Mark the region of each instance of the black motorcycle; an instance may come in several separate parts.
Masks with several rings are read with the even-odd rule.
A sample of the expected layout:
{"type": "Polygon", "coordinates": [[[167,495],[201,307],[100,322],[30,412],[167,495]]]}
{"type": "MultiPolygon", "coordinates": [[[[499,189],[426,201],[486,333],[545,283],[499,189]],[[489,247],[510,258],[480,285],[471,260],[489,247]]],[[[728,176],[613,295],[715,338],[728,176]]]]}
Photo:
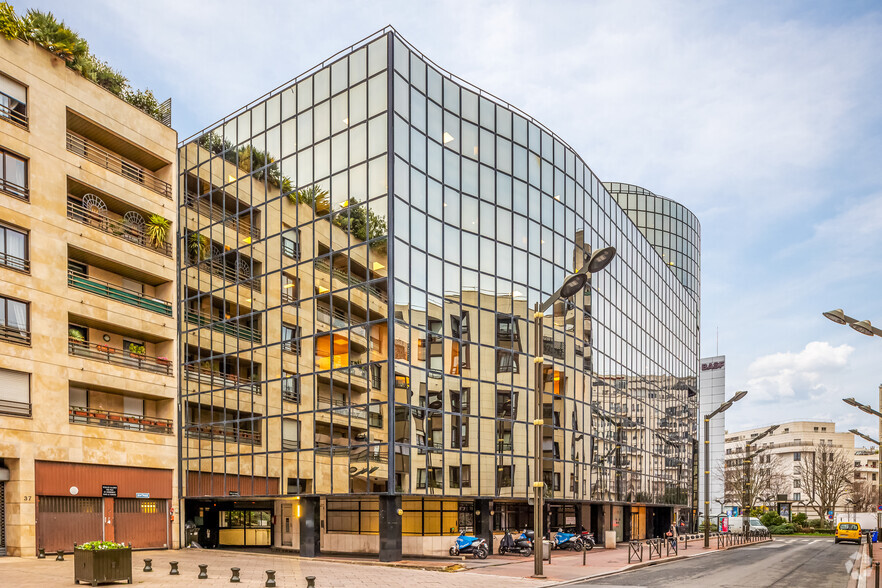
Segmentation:
{"type": "Polygon", "coordinates": [[[593,549],[596,543],[595,544],[594,534],[586,530],[582,530],[580,533],[580,537],[582,540],[584,548],[587,551],[593,549]]]}
{"type": "Polygon", "coordinates": [[[498,552],[501,555],[508,553],[518,553],[526,557],[532,554],[532,538],[527,536],[525,531],[515,540],[510,532],[506,530],[504,535],[500,542],[498,552]]]}

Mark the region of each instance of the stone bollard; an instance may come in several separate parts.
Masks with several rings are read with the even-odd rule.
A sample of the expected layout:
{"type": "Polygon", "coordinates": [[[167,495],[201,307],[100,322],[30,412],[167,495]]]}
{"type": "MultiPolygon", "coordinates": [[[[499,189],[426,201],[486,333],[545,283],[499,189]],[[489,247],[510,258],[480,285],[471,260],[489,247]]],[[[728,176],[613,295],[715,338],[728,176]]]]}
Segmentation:
{"type": "Polygon", "coordinates": [[[198,564],[199,569],[200,571],[197,577],[199,579],[206,579],[208,578],[207,569],[208,565],[206,564],[198,564]]]}
{"type": "Polygon", "coordinates": [[[239,577],[240,568],[236,567],[232,567],[231,569],[232,575],[230,581],[230,583],[240,583],[240,575],[239,577]]]}
{"type": "Polygon", "coordinates": [[[265,585],[266,588],[273,588],[277,586],[275,578],[276,570],[266,570],[267,578],[265,585]]]}
{"type": "Polygon", "coordinates": [[[40,559],[45,559],[45,549],[41,547],[41,548],[38,549],[38,553],[37,558],[40,559]]]}
{"type": "Polygon", "coordinates": [[[315,577],[313,576],[308,576],[306,577],[307,583],[307,588],[315,588],[315,577]]]}
{"type": "Polygon", "coordinates": [[[144,564],[143,572],[153,572],[152,565],[152,559],[143,559],[145,566],[144,564]]]}
{"type": "Polygon", "coordinates": [[[55,561],[64,561],[64,550],[59,549],[56,553],[57,553],[57,557],[56,557],[55,561]]]}
{"type": "Polygon", "coordinates": [[[178,569],[178,562],[176,561],[171,561],[170,564],[171,569],[170,570],[169,575],[179,575],[180,573],[178,569]]]}

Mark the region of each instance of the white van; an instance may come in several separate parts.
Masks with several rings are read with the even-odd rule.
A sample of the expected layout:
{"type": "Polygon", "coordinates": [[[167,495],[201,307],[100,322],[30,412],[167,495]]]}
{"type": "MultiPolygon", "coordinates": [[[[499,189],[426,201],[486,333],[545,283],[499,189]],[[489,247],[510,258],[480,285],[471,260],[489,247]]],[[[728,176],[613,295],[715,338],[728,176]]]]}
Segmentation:
{"type": "MultiPolygon", "coordinates": [[[[734,533],[743,533],[743,517],[739,516],[737,517],[730,517],[728,522],[729,532],[734,533]]],[[[758,518],[754,517],[749,517],[749,529],[752,531],[768,531],[768,529],[762,524],[758,518]]]]}

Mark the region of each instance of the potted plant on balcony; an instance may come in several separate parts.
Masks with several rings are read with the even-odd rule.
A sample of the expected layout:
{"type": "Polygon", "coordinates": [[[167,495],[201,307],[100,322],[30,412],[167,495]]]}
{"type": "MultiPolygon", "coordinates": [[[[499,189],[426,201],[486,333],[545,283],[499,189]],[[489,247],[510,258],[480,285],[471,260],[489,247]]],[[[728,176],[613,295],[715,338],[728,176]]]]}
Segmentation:
{"type": "Polygon", "coordinates": [[[145,345],[130,343],[128,347],[128,351],[130,352],[130,356],[135,359],[143,359],[146,354],[146,350],[145,345]]]}
{"type": "Polygon", "coordinates": [[[75,545],[74,554],[75,576],[75,583],[88,582],[94,587],[100,583],[122,581],[132,582],[132,548],[123,544],[105,541],[93,541],[79,545],[75,545]]]}
{"type": "Polygon", "coordinates": [[[195,259],[197,261],[205,260],[208,256],[210,243],[208,237],[197,232],[194,232],[189,234],[188,243],[188,247],[191,254],[195,259]]]}
{"type": "Polygon", "coordinates": [[[151,214],[145,222],[146,233],[150,243],[155,248],[160,248],[164,246],[166,242],[166,238],[170,230],[171,224],[169,220],[157,214],[151,214]]]}
{"type": "Polygon", "coordinates": [[[85,335],[81,329],[72,327],[69,330],[69,341],[72,347],[86,347],[85,335]]]}

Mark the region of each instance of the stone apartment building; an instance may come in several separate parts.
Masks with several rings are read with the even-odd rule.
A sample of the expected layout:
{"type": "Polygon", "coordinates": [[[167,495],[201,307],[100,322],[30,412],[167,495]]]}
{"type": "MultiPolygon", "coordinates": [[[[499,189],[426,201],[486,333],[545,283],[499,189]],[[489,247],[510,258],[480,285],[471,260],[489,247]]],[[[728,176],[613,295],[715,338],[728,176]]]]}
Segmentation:
{"type": "MultiPolygon", "coordinates": [[[[808,503],[809,499],[801,479],[803,464],[812,457],[822,444],[844,451],[849,459],[855,459],[856,475],[866,475],[875,480],[875,471],[870,472],[868,466],[862,465],[867,461],[875,465],[875,460],[866,460],[857,455],[854,435],[847,432],[837,432],[835,423],[828,421],[796,421],[782,423],[773,433],[761,439],[750,451],[759,452],[753,462],[760,465],[778,463],[774,468],[778,480],[777,487],[761,492],[758,503],[773,508],[783,503],[790,504],[792,514],[804,512],[811,518],[816,518],[817,514],[808,503]]],[[[739,467],[746,454],[746,441],[769,428],[766,426],[727,434],[725,440],[725,468],[739,467]]],[[[835,510],[846,510],[849,504],[845,495],[835,510]]],[[[730,495],[726,507],[734,506],[730,495]]],[[[711,474],[721,476],[719,471],[711,474]]]]}
{"type": "Polygon", "coordinates": [[[34,556],[38,548],[71,550],[73,543],[101,538],[132,543],[137,547],[175,546],[178,533],[173,510],[176,500],[176,339],[174,222],[163,242],[147,236],[151,215],[176,219],[176,132],[68,68],[62,59],[32,43],[0,39],[0,554],[34,556]]]}

